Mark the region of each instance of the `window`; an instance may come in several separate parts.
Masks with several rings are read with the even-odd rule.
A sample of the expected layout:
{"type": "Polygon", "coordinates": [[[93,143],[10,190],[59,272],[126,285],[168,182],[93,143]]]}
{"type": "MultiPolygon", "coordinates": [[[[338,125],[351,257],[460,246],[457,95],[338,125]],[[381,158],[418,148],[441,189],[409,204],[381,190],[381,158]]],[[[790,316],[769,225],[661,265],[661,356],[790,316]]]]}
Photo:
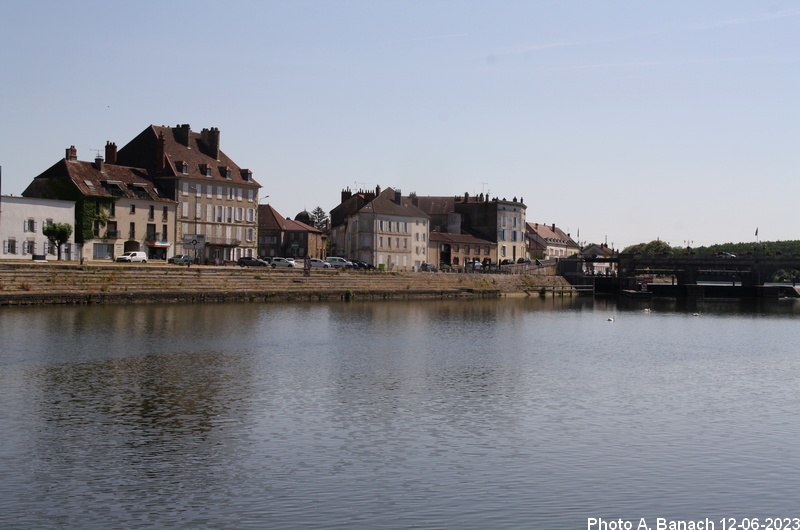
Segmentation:
{"type": "Polygon", "coordinates": [[[29,218],[24,221],[24,225],[23,230],[25,232],[31,232],[35,233],[36,231],[36,223],[34,219],[33,218],[29,218]]]}
{"type": "Polygon", "coordinates": [[[182,186],[182,194],[185,196],[187,196],[189,191],[189,184],[188,182],[184,182],[182,186]]]}
{"type": "Polygon", "coordinates": [[[3,243],[3,254],[17,254],[17,246],[15,238],[10,238],[3,243]]]}
{"type": "Polygon", "coordinates": [[[379,248],[383,248],[383,237],[381,237],[383,236],[379,237],[379,248]]]}
{"type": "Polygon", "coordinates": [[[238,201],[242,201],[243,199],[243,190],[241,189],[237,189],[237,199],[238,201]]]}
{"type": "Polygon", "coordinates": [[[133,222],[130,223],[129,239],[135,239],[136,235],[135,227],[135,223],[133,222]]]}
{"type": "Polygon", "coordinates": [[[504,244],[501,248],[501,256],[504,257],[506,256],[506,247],[504,244]]]}
{"type": "Polygon", "coordinates": [[[111,217],[115,217],[116,213],[116,204],[115,202],[111,202],[109,206],[109,216],[111,217]]]}
{"type": "Polygon", "coordinates": [[[233,221],[233,208],[231,207],[226,207],[226,212],[225,219],[227,223],[232,223],[233,221]]]}
{"type": "Polygon", "coordinates": [[[406,249],[408,248],[408,238],[403,238],[403,248],[406,249]]]}
{"type": "Polygon", "coordinates": [[[154,220],[154,215],[155,207],[152,205],[151,204],[148,208],[148,220],[154,220]]]}
{"type": "Polygon", "coordinates": [[[414,239],[415,241],[419,241],[420,239],[420,235],[419,233],[415,233],[415,237],[414,239]]]}
{"type": "Polygon", "coordinates": [[[250,203],[251,202],[254,200],[254,192],[251,188],[250,190],[248,190],[247,199],[250,203]]]}
{"type": "Polygon", "coordinates": [[[113,254],[114,246],[113,244],[99,243],[95,243],[93,246],[93,259],[111,259],[113,254]]]}
{"type": "Polygon", "coordinates": [[[187,202],[183,202],[181,205],[182,209],[181,215],[183,218],[187,218],[189,214],[188,212],[188,208],[189,204],[187,202]]]}
{"type": "Polygon", "coordinates": [[[134,215],[136,211],[136,207],[135,204],[131,204],[130,207],[130,214],[134,215]]]}
{"type": "Polygon", "coordinates": [[[162,208],[162,221],[167,221],[168,219],[168,206],[167,208],[166,206],[162,208]]]}
{"type": "Polygon", "coordinates": [[[217,186],[217,199],[222,199],[223,197],[223,187],[221,186],[217,186]]]}
{"type": "Polygon", "coordinates": [[[162,227],[161,240],[163,241],[167,241],[168,239],[168,225],[163,223],[162,227]]]}
{"type": "Polygon", "coordinates": [[[379,223],[379,230],[382,231],[384,230],[384,225],[382,220],[380,220],[379,223]]]}
{"type": "Polygon", "coordinates": [[[195,214],[194,218],[197,219],[201,219],[202,217],[202,205],[196,202],[195,207],[195,214]]]}
{"type": "Polygon", "coordinates": [[[235,192],[234,188],[230,187],[228,187],[227,192],[228,190],[227,196],[228,200],[233,200],[234,198],[234,192],[235,192]]]}
{"type": "Polygon", "coordinates": [[[400,239],[401,238],[397,237],[395,239],[395,247],[399,249],[400,247],[400,239]]]}

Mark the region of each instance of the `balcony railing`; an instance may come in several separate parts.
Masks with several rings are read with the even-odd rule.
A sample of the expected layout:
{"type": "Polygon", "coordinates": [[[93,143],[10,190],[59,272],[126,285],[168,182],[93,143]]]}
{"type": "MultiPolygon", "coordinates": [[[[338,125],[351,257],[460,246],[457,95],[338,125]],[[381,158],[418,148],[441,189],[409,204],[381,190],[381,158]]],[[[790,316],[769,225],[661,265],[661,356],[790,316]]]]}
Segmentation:
{"type": "Polygon", "coordinates": [[[121,233],[117,230],[107,230],[104,237],[106,239],[115,239],[119,238],[120,234],[121,233]]]}

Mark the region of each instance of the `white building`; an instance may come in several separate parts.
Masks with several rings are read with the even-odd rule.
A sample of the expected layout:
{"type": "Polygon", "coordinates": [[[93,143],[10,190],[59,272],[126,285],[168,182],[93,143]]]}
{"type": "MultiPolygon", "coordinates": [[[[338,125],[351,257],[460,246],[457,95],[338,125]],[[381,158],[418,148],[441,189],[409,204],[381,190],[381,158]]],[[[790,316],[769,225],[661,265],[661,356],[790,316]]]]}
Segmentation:
{"type": "Polygon", "coordinates": [[[0,239],[2,239],[2,249],[0,253],[0,259],[33,259],[35,255],[37,259],[57,260],[57,248],[43,235],[43,228],[52,223],[65,223],[73,226],[73,234],[67,243],[62,246],[62,261],[75,259],[74,231],[75,215],[75,203],[71,201],[56,200],[2,195],[0,199],[0,239]]]}
{"type": "Polygon", "coordinates": [[[429,216],[413,205],[403,203],[400,191],[389,188],[381,192],[379,186],[374,193],[361,192],[354,195],[347,191],[343,192],[343,202],[332,211],[332,223],[330,255],[359,260],[383,269],[401,271],[418,270],[421,264],[429,261],[428,254],[429,216]]]}

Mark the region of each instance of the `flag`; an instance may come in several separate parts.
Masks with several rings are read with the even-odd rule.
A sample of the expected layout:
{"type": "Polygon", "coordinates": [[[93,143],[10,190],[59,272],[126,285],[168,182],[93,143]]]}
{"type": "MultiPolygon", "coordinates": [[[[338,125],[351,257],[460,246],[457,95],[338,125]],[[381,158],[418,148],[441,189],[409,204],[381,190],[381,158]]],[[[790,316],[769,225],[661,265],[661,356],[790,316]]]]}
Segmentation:
{"type": "Polygon", "coordinates": [[[755,235],[757,238],[758,234],[758,226],[755,231],[755,235]]]}

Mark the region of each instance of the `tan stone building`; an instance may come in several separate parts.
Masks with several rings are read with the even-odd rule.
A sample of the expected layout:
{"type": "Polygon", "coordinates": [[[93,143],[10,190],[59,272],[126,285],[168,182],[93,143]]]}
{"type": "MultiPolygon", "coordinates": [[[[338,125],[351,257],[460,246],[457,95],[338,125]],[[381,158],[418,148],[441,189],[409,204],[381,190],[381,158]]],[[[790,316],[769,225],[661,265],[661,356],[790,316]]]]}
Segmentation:
{"type": "Polygon", "coordinates": [[[313,258],[326,259],[326,245],[325,236],[322,231],[297,220],[285,218],[270,205],[259,205],[258,256],[263,257],[282,257],[303,258],[307,255],[313,258]]]}
{"type": "Polygon", "coordinates": [[[75,201],[75,241],[78,247],[78,259],[113,260],[116,256],[129,251],[145,251],[149,260],[166,260],[175,240],[175,201],[166,196],[149,180],[144,170],[127,166],[105,164],[102,157],[97,157],[94,162],[78,161],[76,148],[71,145],[63,159],[35,178],[24,192],[22,196],[75,201]]]}
{"type": "Polygon", "coordinates": [[[141,167],[146,169],[149,178],[163,190],[165,195],[178,203],[175,227],[177,245],[175,253],[197,254],[201,263],[219,264],[237,260],[240,256],[257,256],[258,210],[258,194],[261,187],[254,179],[250,170],[241,168],[220,149],[220,132],[217,128],[204,129],[199,133],[193,132],[188,124],[171,127],[151,125],[117,152],[116,145],[109,142],[106,147],[106,163],[141,167]]]}

